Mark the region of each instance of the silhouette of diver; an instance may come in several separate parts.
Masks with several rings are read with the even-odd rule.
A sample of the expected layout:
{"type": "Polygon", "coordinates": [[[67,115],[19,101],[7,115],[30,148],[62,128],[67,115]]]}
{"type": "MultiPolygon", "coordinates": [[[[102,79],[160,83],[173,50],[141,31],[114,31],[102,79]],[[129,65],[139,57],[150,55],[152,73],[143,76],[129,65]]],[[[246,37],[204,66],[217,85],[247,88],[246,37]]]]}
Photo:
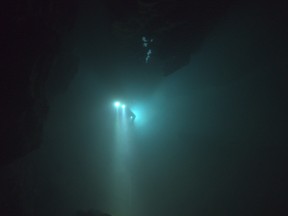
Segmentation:
{"type": "Polygon", "coordinates": [[[131,119],[132,122],[135,120],[136,116],[131,110],[128,106],[126,109],[125,107],[125,112],[127,117],[130,119],[131,119]]]}

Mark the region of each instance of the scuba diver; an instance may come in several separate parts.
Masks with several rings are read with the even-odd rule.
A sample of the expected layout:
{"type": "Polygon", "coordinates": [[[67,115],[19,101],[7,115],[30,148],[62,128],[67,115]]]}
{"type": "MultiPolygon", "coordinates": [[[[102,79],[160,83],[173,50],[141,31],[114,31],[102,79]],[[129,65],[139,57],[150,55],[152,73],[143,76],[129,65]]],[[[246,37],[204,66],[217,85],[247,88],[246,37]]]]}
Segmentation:
{"type": "Polygon", "coordinates": [[[122,113],[121,116],[126,116],[124,117],[128,118],[129,121],[134,122],[134,121],[136,117],[136,116],[130,108],[131,107],[127,106],[124,104],[120,105],[122,104],[118,101],[114,103],[114,105],[117,111],[117,113],[120,113],[118,114],[122,113]]]}
{"type": "Polygon", "coordinates": [[[126,107],[125,110],[126,116],[130,119],[131,119],[132,122],[134,122],[134,121],[136,117],[136,116],[131,110],[129,107],[126,107]]]}

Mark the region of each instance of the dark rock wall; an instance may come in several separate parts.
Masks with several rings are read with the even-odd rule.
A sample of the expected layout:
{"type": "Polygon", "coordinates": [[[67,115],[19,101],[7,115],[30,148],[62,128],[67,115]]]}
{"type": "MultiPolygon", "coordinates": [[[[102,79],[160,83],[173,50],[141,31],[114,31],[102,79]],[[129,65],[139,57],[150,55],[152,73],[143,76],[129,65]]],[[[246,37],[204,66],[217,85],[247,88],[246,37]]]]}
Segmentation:
{"type": "MultiPolygon", "coordinates": [[[[0,160],[0,164],[4,164],[12,161],[30,152],[35,149],[40,145],[43,122],[48,111],[47,95],[45,86],[55,60],[55,54],[60,53],[66,55],[61,52],[64,37],[72,30],[76,15],[77,7],[77,1],[37,1],[29,0],[21,1],[13,0],[2,3],[1,10],[3,11],[1,21],[1,29],[2,35],[1,42],[1,77],[0,81],[1,91],[0,95],[1,101],[0,116],[1,120],[0,127],[0,149],[1,155],[0,160]]],[[[69,64],[70,61],[65,60],[65,64],[69,64]]],[[[61,80],[72,80],[70,75],[68,79],[61,80]]],[[[75,62],[74,57],[70,62],[75,62]]],[[[61,57],[68,59],[71,55],[67,57],[61,57]]]]}
{"type": "Polygon", "coordinates": [[[44,123],[49,111],[48,99],[52,88],[54,96],[66,90],[77,69],[77,58],[72,52],[70,37],[78,10],[77,0],[66,1],[62,0],[43,1],[35,0],[13,0],[1,2],[0,23],[1,30],[0,51],[0,69],[1,73],[0,84],[0,120],[0,216],[20,216],[25,215],[30,216],[34,215],[35,193],[38,186],[37,176],[32,162],[26,159],[23,163],[24,157],[34,152],[40,147],[44,123]],[[65,72],[58,68],[66,68],[65,72]]]}

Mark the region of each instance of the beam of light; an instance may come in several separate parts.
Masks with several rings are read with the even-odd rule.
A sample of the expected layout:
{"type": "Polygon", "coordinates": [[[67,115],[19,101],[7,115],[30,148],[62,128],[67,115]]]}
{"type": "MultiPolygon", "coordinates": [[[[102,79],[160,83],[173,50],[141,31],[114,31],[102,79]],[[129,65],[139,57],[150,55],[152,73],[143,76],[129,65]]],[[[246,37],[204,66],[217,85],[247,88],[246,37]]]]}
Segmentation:
{"type": "Polygon", "coordinates": [[[118,101],[116,101],[114,104],[115,107],[117,108],[122,104],[118,101]]]}
{"type": "Polygon", "coordinates": [[[131,148],[133,140],[132,141],[133,135],[131,129],[131,125],[125,109],[130,109],[123,103],[116,101],[120,103],[114,103],[115,107],[117,107],[116,112],[114,112],[115,116],[114,138],[113,145],[113,156],[111,181],[110,192],[110,212],[115,215],[126,216],[132,216],[133,206],[132,198],[133,193],[132,189],[133,185],[132,180],[132,173],[130,172],[131,168],[132,149],[131,148]]]}

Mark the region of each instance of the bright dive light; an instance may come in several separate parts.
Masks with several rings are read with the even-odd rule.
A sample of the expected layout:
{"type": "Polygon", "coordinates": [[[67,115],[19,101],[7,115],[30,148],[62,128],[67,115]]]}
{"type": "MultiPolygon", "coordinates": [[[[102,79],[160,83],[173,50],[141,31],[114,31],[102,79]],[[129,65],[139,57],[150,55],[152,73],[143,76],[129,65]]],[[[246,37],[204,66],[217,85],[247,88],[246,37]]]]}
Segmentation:
{"type": "Polygon", "coordinates": [[[119,103],[118,101],[114,103],[114,105],[117,109],[120,105],[120,101],[119,103]]]}
{"type": "Polygon", "coordinates": [[[123,110],[126,106],[124,103],[122,106],[123,110]]]}

